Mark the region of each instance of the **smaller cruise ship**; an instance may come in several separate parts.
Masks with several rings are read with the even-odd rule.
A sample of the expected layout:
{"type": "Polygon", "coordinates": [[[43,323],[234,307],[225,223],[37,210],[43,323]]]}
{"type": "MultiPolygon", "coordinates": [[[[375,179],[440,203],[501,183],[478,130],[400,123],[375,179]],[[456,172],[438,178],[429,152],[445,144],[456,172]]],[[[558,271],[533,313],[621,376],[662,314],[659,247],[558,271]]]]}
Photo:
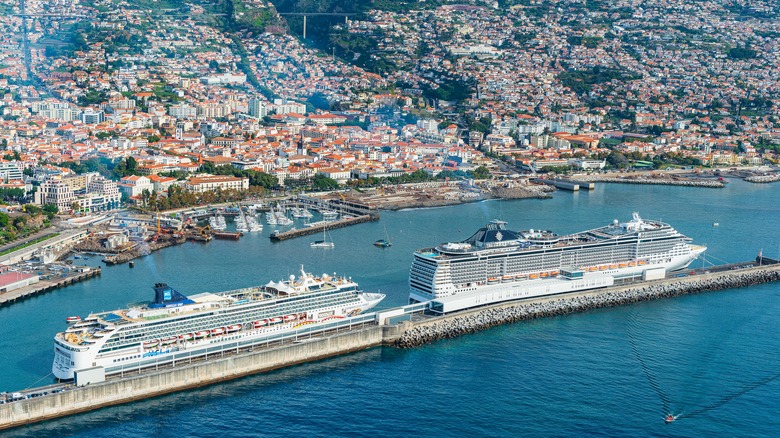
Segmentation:
{"type": "Polygon", "coordinates": [[[186,296],[163,283],[155,284],[155,301],[125,309],[90,314],[85,318],[74,316],[67,318],[68,328],[54,336],[54,357],[52,372],[58,379],[73,379],[76,371],[103,366],[106,375],[172,362],[239,345],[246,347],[265,342],[269,338],[294,333],[296,329],[357,315],[374,307],[384,298],[384,294],[363,292],[351,278],[325,275],[317,276],[307,273],[302,268],[298,279],[293,275],[287,280],[244,289],[214,293],[207,292],[186,296]]]}

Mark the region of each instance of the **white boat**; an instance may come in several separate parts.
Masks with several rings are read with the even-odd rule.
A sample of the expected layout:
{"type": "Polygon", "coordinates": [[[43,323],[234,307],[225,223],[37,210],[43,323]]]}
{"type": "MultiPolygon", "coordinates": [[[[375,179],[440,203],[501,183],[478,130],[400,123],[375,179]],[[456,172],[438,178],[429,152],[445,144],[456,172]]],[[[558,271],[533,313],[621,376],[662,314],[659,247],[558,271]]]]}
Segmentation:
{"type": "Polygon", "coordinates": [[[307,208],[303,207],[293,207],[291,210],[291,215],[295,218],[309,218],[313,217],[313,215],[307,208]]]}
{"type": "Polygon", "coordinates": [[[706,247],[690,244],[691,240],[666,223],[641,219],[635,212],[631,221],[620,224],[616,219],[611,225],[563,236],[540,230],[513,231],[506,228],[506,221],[493,221],[464,241],[444,243],[432,248],[425,248],[415,251],[409,279],[410,292],[409,299],[413,302],[433,301],[432,309],[445,312],[481,304],[607,286],[615,279],[650,276],[664,276],[666,272],[684,269],[704,251],[706,247]]]}
{"type": "Polygon", "coordinates": [[[227,226],[226,221],[224,217],[220,215],[217,215],[209,217],[209,224],[211,229],[219,231],[225,230],[227,226]]]}
{"type": "Polygon", "coordinates": [[[323,226],[323,240],[318,240],[310,243],[311,248],[334,248],[334,243],[328,239],[329,235],[327,231],[327,226],[323,226]]]}
{"type": "Polygon", "coordinates": [[[345,317],[371,309],[384,298],[384,294],[363,292],[351,278],[324,275],[313,276],[302,269],[298,279],[293,275],[287,280],[238,290],[213,293],[202,293],[186,296],[162,283],[155,285],[155,299],[150,303],[129,308],[91,314],[82,321],[70,324],[66,330],[55,335],[54,341],[55,347],[52,371],[55,377],[61,379],[73,379],[75,371],[96,367],[103,367],[107,375],[173,362],[184,357],[196,357],[223,347],[232,348],[238,340],[246,347],[263,344],[268,338],[294,332],[299,324],[319,324],[327,322],[335,316],[345,317]]]}
{"type": "Polygon", "coordinates": [[[326,219],[334,219],[338,217],[339,213],[335,211],[331,210],[322,210],[321,213],[323,218],[326,219]]]}

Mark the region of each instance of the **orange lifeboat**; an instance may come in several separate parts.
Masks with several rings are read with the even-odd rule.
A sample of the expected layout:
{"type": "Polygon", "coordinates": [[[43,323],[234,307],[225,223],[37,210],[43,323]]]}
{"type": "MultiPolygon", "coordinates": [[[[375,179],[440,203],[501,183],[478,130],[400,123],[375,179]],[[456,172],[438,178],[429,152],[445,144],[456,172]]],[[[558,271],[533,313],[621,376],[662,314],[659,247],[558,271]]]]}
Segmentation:
{"type": "Polygon", "coordinates": [[[647,262],[643,260],[641,260],[637,263],[641,266],[641,265],[645,265],[647,262]]]}
{"type": "Polygon", "coordinates": [[[542,272],[540,275],[540,277],[544,278],[549,276],[549,273],[547,272],[542,272]]]}
{"type": "Polygon", "coordinates": [[[637,266],[635,265],[637,264],[633,261],[629,261],[631,262],[628,262],[628,266],[631,267],[637,266]]]}
{"type": "Polygon", "coordinates": [[[597,270],[598,268],[594,266],[592,266],[588,268],[588,271],[592,272],[597,270]]]}
{"type": "Polygon", "coordinates": [[[559,275],[559,271],[553,271],[549,274],[552,276],[557,276],[559,275]]]}
{"type": "Polygon", "coordinates": [[[602,271],[607,269],[607,265],[602,265],[597,268],[601,271],[602,271]]]}
{"type": "Polygon", "coordinates": [[[621,263],[617,266],[619,266],[619,268],[624,268],[628,265],[625,263],[621,263]]]}
{"type": "Polygon", "coordinates": [[[609,267],[609,269],[615,269],[619,266],[616,264],[610,264],[609,267]]]}
{"type": "Polygon", "coordinates": [[[535,279],[539,278],[539,274],[533,273],[535,274],[530,274],[529,277],[531,279],[535,279]]]}

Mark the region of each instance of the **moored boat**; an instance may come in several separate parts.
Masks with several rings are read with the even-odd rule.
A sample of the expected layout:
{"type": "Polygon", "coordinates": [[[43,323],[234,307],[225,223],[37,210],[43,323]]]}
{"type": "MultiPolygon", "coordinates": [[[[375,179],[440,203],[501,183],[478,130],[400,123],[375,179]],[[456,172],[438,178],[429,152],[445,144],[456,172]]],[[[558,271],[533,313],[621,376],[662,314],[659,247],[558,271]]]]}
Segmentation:
{"type": "Polygon", "coordinates": [[[76,370],[102,366],[107,376],[130,368],[136,369],[174,361],[176,353],[185,349],[189,358],[223,346],[234,345],[237,335],[245,346],[262,345],[269,336],[283,336],[301,321],[313,321],[318,324],[328,317],[353,315],[372,308],[384,298],[383,294],[361,291],[356,283],[347,277],[323,275],[317,276],[304,272],[302,268],[300,277],[292,276],[287,280],[231,291],[213,293],[207,292],[185,296],[162,282],[154,286],[155,297],[152,302],[124,309],[92,314],[82,320],[70,319],[67,331],[55,335],[55,353],[51,371],[58,379],[72,379],[76,370]]]}

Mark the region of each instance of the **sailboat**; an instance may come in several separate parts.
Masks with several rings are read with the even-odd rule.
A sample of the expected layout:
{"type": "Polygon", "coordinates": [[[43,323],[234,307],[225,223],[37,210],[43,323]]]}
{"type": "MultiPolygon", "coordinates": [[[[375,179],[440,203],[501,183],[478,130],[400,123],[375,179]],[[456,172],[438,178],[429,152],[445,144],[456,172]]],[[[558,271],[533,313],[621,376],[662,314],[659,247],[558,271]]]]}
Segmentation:
{"type": "Polygon", "coordinates": [[[389,236],[385,226],[385,239],[380,239],[374,242],[373,244],[378,247],[385,248],[392,246],[392,244],[389,239],[389,236]]]}
{"type": "Polygon", "coordinates": [[[334,242],[328,240],[327,225],[326,223],[323,227],[323,240],[314,241],[309,244],[313,248],[334,248],[334,242]]]}

